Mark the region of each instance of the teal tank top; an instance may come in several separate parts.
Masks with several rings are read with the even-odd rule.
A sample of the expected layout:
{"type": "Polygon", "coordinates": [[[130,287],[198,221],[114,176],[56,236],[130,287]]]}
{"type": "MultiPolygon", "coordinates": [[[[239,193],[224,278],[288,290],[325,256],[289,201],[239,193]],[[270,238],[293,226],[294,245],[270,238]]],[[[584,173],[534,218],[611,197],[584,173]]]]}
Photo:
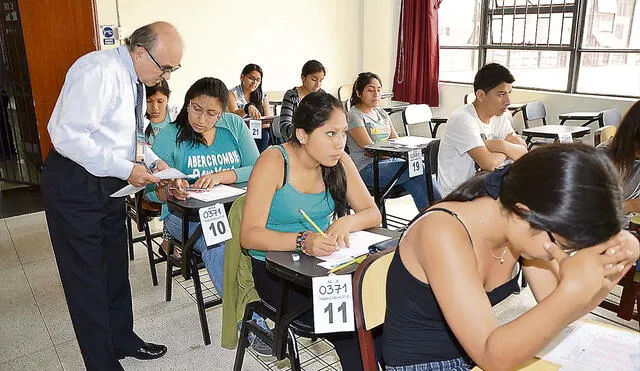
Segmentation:
{"type": "MultiPolygon", "coordinates": [[[[329,192],[323,192],[311,194],[299,192],[289,183],[288,172],[288,155],[285,149],[281,145],[273,146],[278,148],[284,157],[285,165],[285,181],[282,187],[276,191],[273,197],[266,226],[267,229],[282,232],[292,232],[296,233],[304,230],[316,231],[297,210],[301,209],[324,231],[330,226],[333,214],[335,210],[335,202],[329,192]]],[[[258,260],[264,261],[268,251],[256,250],[249,250],[249,255],[258,260]]]]}

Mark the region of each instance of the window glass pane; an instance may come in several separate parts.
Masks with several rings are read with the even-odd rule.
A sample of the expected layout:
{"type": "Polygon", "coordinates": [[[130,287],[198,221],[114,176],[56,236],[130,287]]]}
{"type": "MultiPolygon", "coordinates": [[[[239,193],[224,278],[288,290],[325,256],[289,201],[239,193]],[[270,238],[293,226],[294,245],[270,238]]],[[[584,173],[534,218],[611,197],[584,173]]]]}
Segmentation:
{"type": "Polygon", "coordinates": [[[548,45],[546,44],[558,45],[562,44],[569,45],[571,38],[571,30],[573,18],[571,13],[554,13],[550,15],[548,14],[529,14],[525,17],[524,15],[496,15],[492,16],[489,41],[492,44],[510,43],[519,44],[525,43],[532,45],[548,45]]]}
{"type": "Polygon", "coordinates": [[[505,6],[509,7],[516,6],[522,7],[526,6],[531,7],[537,5],[537,4],[542,5],[568,5],[566,6],[573,5],[577,1],[573,0],[540,0],[536,1],[528,0],[491,0],[490,2],[491,8],[495,8],[505,6]]]}
{"type": "Polygon", "coordinates": [[[480,4],[481,0],[457,0],[453,1],[443,1],[438,11],[439,35],[439,42],[441,46],[467,46],[479,44],[479,32],[481,17],[480,4]]]}
{"type": "Polygon", "coordinates": [[[635,5],[636,0],[588,0],[584,28],[583,45],[584,48],[611,48],[620,49],[633,48],[640,49],[640,22],[633,22],[635,16],[635,20],[640,20],[640,7],[635,5]]]}
{"type": "Polygon", "coordinates": [[[640,54],[636,53],[583,53],[581,60],[578,78],[577,91],[583,93],[634,96],[640,96],[640,54]]]}
{"type": "Polygon", "coordinates": [[[568,73],[569,69],[569,52],[549,51],[543,51],[491,49],[487,51],[487,63],[495,62],[504,65],[511,71],[515,78],[514,86],[556,90],[565,90],[567,86],[568,73]]]}
{"type": "Polygon", "coordinates": [[[476,71],[477,73],[478,57],[478,50],[472,50],[440,49],[439,72],[439,79],[443,81],[464,82],[473,82],[476,71]]]}

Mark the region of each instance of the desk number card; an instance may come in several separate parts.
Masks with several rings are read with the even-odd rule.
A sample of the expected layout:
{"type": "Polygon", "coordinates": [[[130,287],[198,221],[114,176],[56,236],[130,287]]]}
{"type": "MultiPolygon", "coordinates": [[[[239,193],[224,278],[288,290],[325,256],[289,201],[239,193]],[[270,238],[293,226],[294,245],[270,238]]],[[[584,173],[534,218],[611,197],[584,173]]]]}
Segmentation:
{"type": "Polygon", "coordinates": [[[351,275],[332,275],[330,276],[315,277],[312,279],[313,299],[314,325],[316,333],[330,333],[337,332],[354,331],[355,327],[354,322],[353,297],[351,275]]]}
{"type": "Polygon", "coordinates": [[[253,139],[261,139],[262,137],[262,121],[260,120],[250,120],[249,123],[249,128],[253,139]]]}
{"type": "Polygon", "coordinates": [[[562,133],[560,134],[558,134],[559,142],[562,143],[573,143],[572,133],[562,133]]]}
{"type": "Polygon", "coordinates": [[[229,224],[223,204],[218,203],[209,207],[202,208],[199,210],[200,220],[205,240],[208,246],[211,246],[223,242],[232,238],[229,224]]]}
{"type": "Polygon", "coordinates": [[[411,178],[422,175],[424,173],[423,158],[422,153],[420,149],[415,149],[417,150],[412,150],[408,152],[409,164],[409,177],[411,178]]]}

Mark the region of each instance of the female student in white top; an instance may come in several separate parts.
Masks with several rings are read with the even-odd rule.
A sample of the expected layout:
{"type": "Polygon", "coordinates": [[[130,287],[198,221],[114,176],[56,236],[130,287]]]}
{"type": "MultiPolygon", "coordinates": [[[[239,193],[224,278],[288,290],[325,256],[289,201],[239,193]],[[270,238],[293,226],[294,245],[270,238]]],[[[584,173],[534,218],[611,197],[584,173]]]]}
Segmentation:
{"type": "MultiPolygon", "coordinates": [[[[271,110],[267,96],[263,91],[262,86],[263,72],[260,66],[256,64],[248,64],[243,69],[240,76],[241,84],[236,86],[229,91],[228,111],[236,114],[244,118],[247,117],[251,119],[258,119],[263,116],[272,116],[271,110]]],[[[269,124],[263,124],[261,138],[255,141],[260,153],[269,146],[270,140],[269,124]]]]}

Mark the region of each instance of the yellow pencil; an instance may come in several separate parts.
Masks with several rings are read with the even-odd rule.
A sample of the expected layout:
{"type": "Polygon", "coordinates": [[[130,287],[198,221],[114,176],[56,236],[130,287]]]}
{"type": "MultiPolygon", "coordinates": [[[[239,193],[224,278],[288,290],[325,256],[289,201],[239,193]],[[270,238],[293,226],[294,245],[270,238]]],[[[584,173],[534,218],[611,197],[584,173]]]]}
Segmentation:
{"type": "Polygon", "coordinates": [[[366,259],[367,255],[367,254],[356,257],[352,260],[349,261],[331,269],[327,272],[330,274],[347,267],[353,264],[359,264],[366,259]]]}
{"type": "Polygon", "coordinates": [[[298,210],[302,215],[316,230],[319,233],[325,238],[328,238],[324,232],[318,227],[316,223],[311,220],[308,216],[302,209],[298,209],[298,210]]]}

